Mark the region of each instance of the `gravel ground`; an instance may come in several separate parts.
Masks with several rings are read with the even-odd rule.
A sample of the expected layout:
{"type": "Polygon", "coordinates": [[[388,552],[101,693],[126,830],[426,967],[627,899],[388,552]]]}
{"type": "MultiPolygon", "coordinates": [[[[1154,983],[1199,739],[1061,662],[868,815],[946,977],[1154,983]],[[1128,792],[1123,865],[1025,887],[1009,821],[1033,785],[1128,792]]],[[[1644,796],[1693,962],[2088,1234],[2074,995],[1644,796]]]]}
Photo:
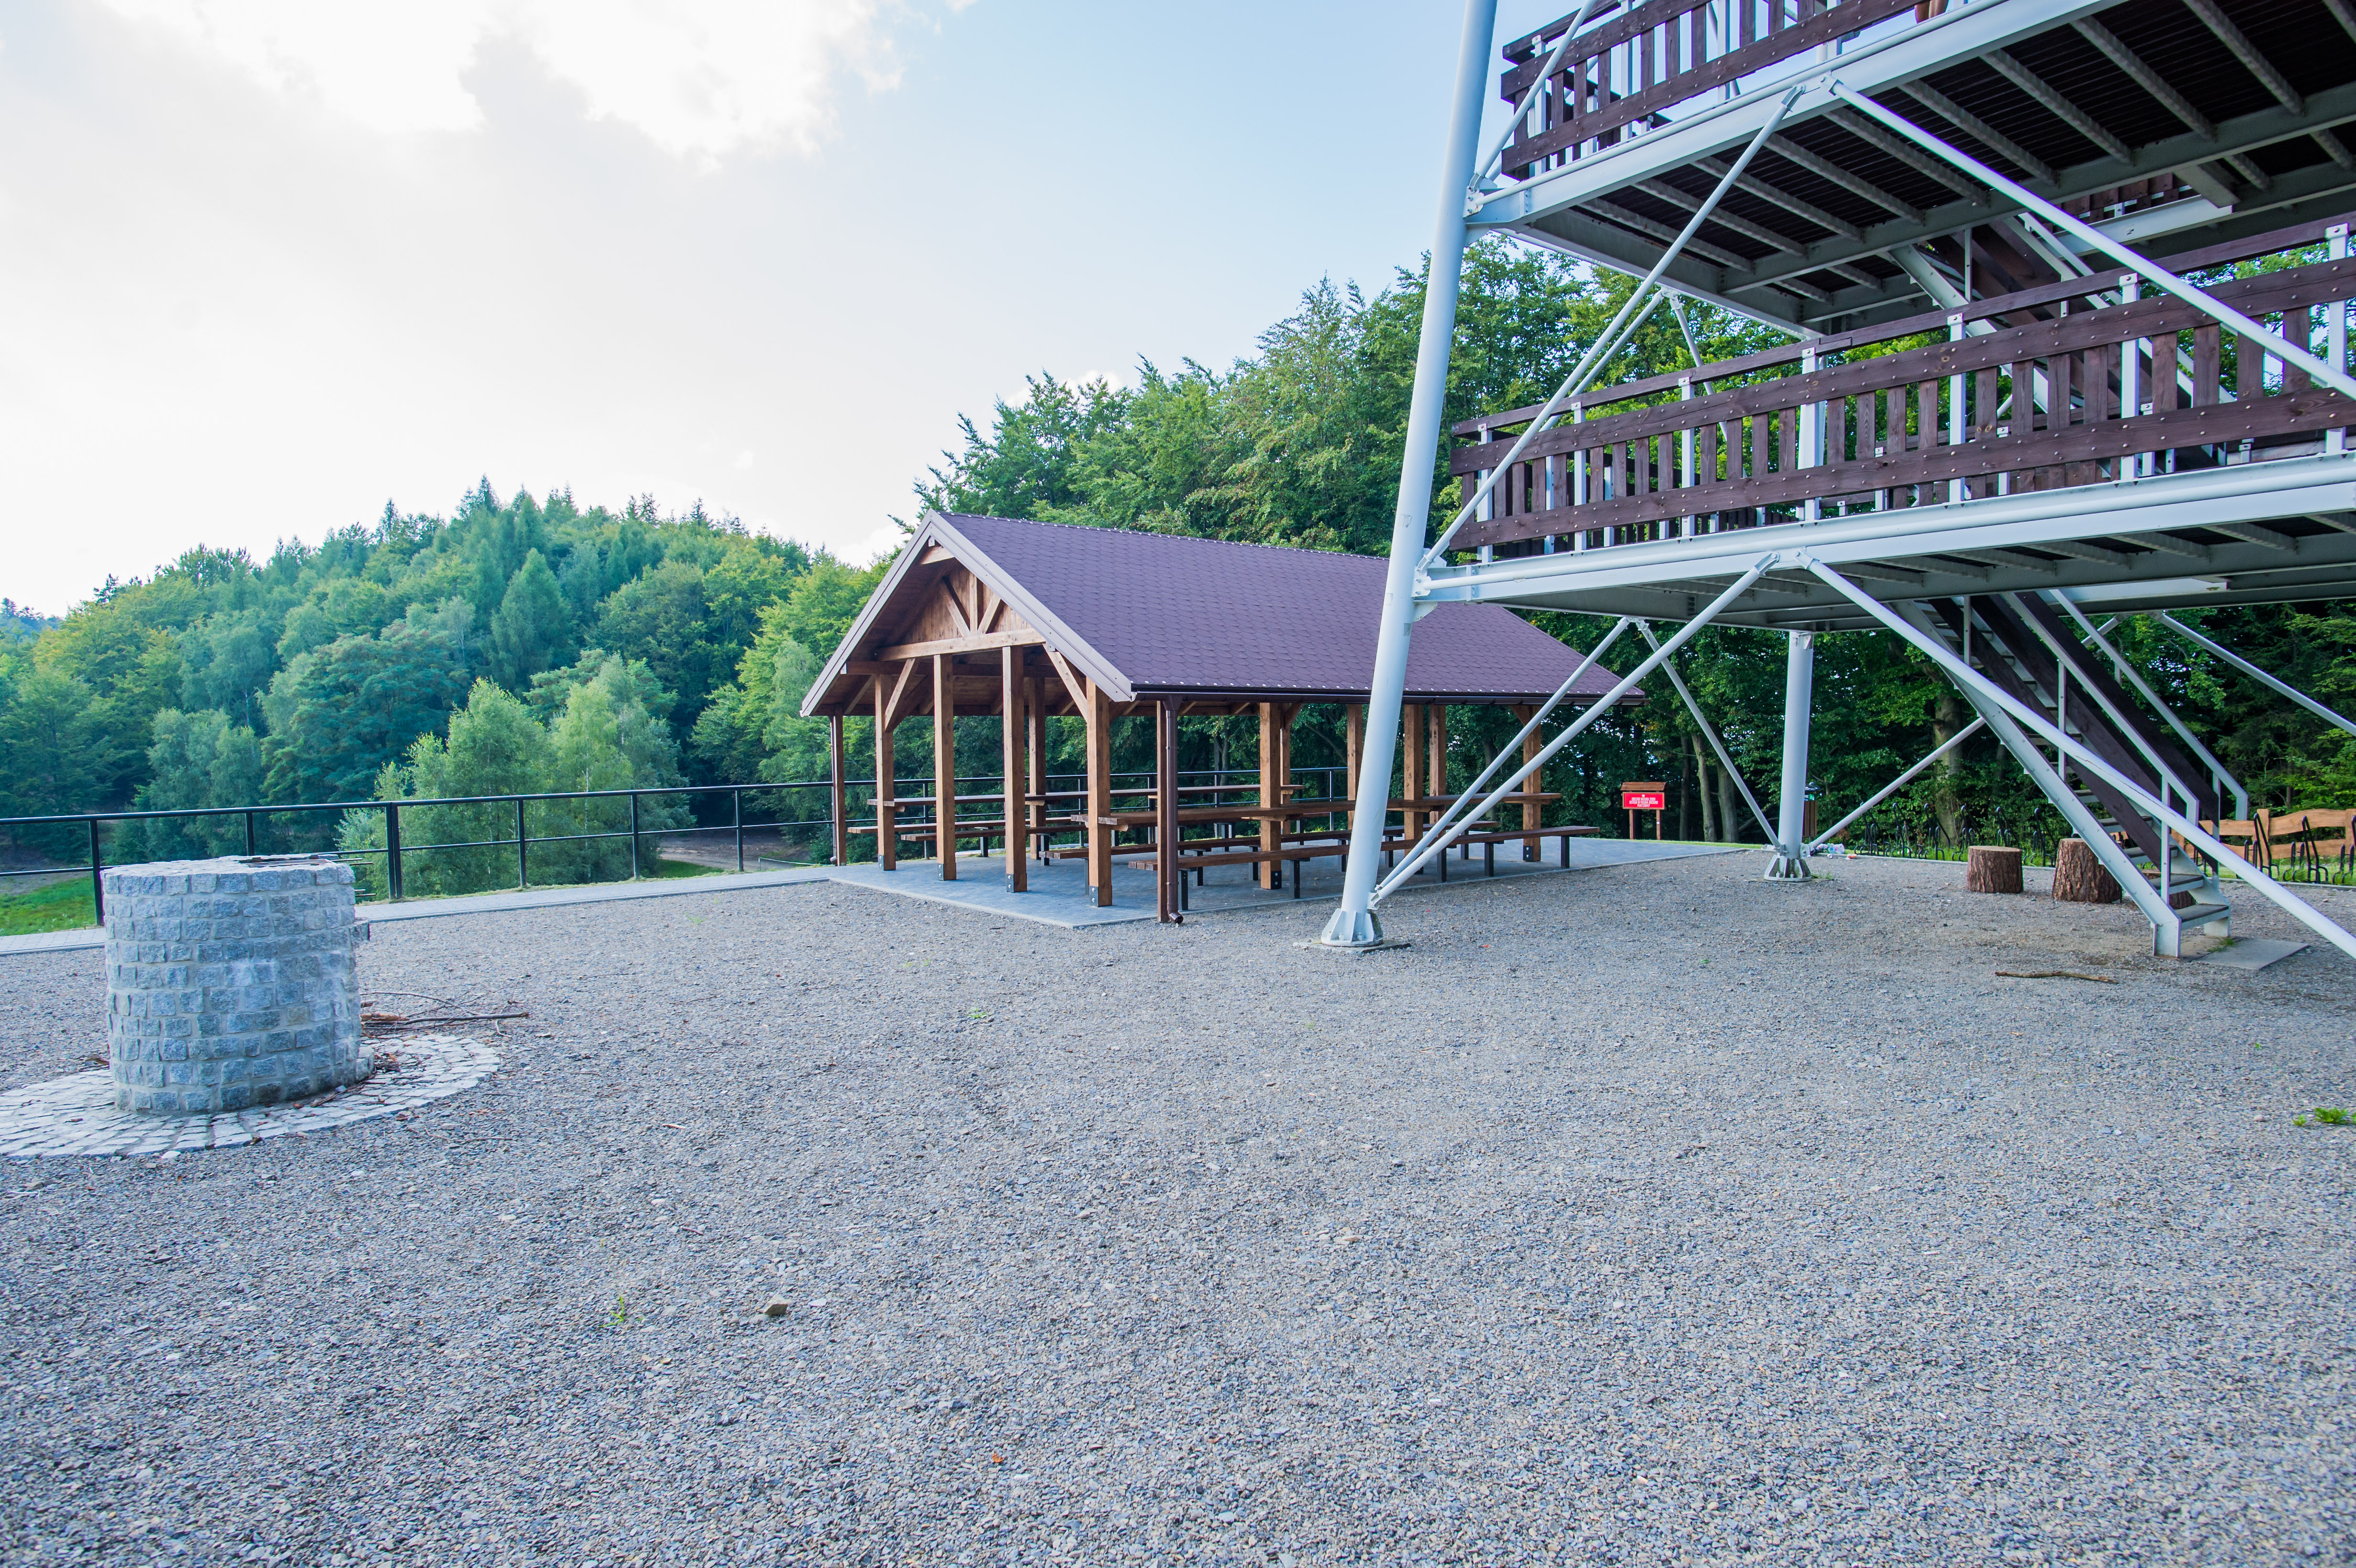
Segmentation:
{"type": "MultiPolygon", "coordinates": [[[[380,925],[361,960],[369,987],[519,1000],[501,1074],[409,1120],[172,1160],[18,1162],[1,1171],[0,1551],[10,1561],[381,1563],[2217,1563],[2356,1561],[2351,1387],[2356,1297],[2348,1221],[2356,1128],[2294,1126],[2295,1110],[2356,1102],[2347,960],[2312,951],[2255,976],[2154,960],[2133,912],[1962,894],[1960,867],[1853,860],[1810,887],[1763,886],[1751,855],[1453,887],[1393,906],[1411,949],[1357,958],[1300,948],[1320,907],[1067,933],[830,884],[380,925]],[[1999,980],[1996,968],[2084,970],[2116,982],[1999,980]]],[[[70,1072],[101,1044],[99,954],[0,959],[0,1084],[70,1072]]],[[[2291,933],[2262,911],[2245,934],[2291,933]]]]}

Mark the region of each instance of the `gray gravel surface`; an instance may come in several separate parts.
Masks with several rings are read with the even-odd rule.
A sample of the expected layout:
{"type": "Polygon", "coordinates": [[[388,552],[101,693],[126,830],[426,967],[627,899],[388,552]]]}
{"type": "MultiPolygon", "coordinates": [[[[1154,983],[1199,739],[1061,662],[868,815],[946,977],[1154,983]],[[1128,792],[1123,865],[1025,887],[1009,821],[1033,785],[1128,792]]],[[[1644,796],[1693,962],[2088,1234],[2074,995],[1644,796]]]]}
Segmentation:
{"type": "MultiPolygon", "coordinates": [[[[2294,1126],[2294,1111],[2355,1101],[2349,962],[2312,951],[2255,976],[2154,960],[2133,912],[1962,894],[1959,867],[1858,861],[1810,887],[1765,886],[1751,855],[1586,872],[1401,897],[1391,920],[1413,948],[1360,958],[1301,948],[1318,907],[1069,933],[830,885],[382,925],[361,956],[367,986],[520,1001],[501,1074],[411,1119],[171,1160],[17,1162],[0,1171],[0,1550],[9,1561],[380,1563],[2264,1563],[2351,1560],[2351,1128],[2294,1126]],[[1999,980],[1996,968],[2083,970],[2116,982],[1999,980]]],[[[99,954],[0,959],[0,1085],[70,1072],[102,1042],[99,954]]]]}

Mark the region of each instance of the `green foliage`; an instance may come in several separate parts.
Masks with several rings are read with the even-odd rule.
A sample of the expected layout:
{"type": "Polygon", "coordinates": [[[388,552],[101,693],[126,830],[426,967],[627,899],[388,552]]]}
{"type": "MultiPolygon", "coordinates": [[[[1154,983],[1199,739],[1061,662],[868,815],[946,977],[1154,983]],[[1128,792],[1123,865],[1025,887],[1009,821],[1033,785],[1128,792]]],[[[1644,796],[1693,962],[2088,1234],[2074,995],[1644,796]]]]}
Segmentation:
{"type": "Polygon", "coordinates": [[[2317,1106],[2311,1115],[2300,1115],[2294,1117],[2294,1125],[2304,1127],[2312,1125],[2356,1125],[2356,1114],[2343,1107],[2317,1106]]]}
{"type": "Polygon", "coordinates": [[[276,677],[264,705],[271,729],[264,744],[267,795],[275,803],[367,799],[372,780],[388,757],[421,735],[439,730],[455,701],[466,690],[466,665],[460,640],[446,629],[421,620],[403,620],[376,636],[348,635],[299,656],[276,677]]]}
{"type": "MultiPolygon", "coordinates": [[[[315,547],[285,542],[265,560],[199,545],[146,579],[110,580],[61,620],[0,600],[0,814],[38,815],[127,808],[143,800],[218,800],[186,785],[194,764],[173,750],[202,715],[205,734],[252,731],[264,765],[257,798],[289,805],[366,795],[377,773],[425,733],[439,734],[476,678],[487,676],[525,699],[551,674],[573,667],[586,630],[640,667],[657,666],[639,699],[653,718],[686,724],[753,644],[766,609],[791,600],[814,563],[809,551],[694,508],[671,517],[640,496],[617,512],[576,507],[570,493],[501,498],[484,482],[469,490],[448,518],[402,512],[389,503],[376,523],[334,529],[315,547]],[[155,726],[165,712],[177,713],[168,744],[155,726]]],[[[811,636],[839,635],[874,578],[829,560],[799,622],[811,636]]],[[[56,834],[0,841],[0,851],[34,851],[56,834]]]]}
{"type": "MultiPolygon", "coordinates": [[[[379,799],[416,799],[674,787],[680,784],[676,745],[647,699],[660,691],[644,667],[607,654],[568,673],[552,722],[544,723],[519,699],[487,679],[477,681],[464,708],[449,715],[448,736],[421,735],[401,763],[387,765],[374,783],[379,799]]],[[[402,814],[405,893],[455,894],[516,885],[515,805],[414,806],[402,814]]],[[[527,866],[534,886],[611,880],[628,876],[631,859],[628,800],[527,802],[523,824],[530,839],[527,866]],[[579,836],[615,833],[621,837],[584,838],[579,836]]],[[[383,896],[384,816],[380,811],[348,813],[338,834],[338,847],[359,856],[362,896],[383,896]]],[[[644,801],[638,824],[648,834],[685,826],[689,817],[679,797],[644,801]]],[[[655,864],[656,848],[650,840],[640,847],[642,865],[655,864]]],[[[540,689],[543,700],[557,695],[552,682],[540,689]]]]}
{"type": "MultiPolygon", "coordinates": [[[[45,816],[72,813],[100,795],[105,781],[100,766],[111,752],[95,716],[98,702],[88,685],[57,669],[37,667],[22,659],[0,663],[0,780],[5,780],[5,815],[45,816]]],[[[72,854],[79,848],[73,827],[12,830],[9,839],[15,848],[46,857],[72,854]]]]}
{"type": "Polygon", "coordinates": [[[28,891],[0,894],[0,936],[88,928],[97,925],[91,885],[86,874],[66,878],[28,891]]]}
{"type": "MultiPolygon", "coordinates": [[[[248,805],[264,799],[264,772],[256,732],[216,709],[189,712],[166,708],[155,716],[153,743],[148,753],[149,779],[140,789],[135,805],[142,811],[172,811],[248,805]]],[[[242,817],[226,817],[133,821],[123,826],[111,849],[111,859],[123,862],[202,858],[241,850],[245,841],[242,817]]]]}
{"type": "Polygon", "coordinates": [[[532,548],[516,570],[490,624],[491,663],[494,678],[512,691],[527,689],[533,677],[573,656],[573,617],[555,577],[538,548],[532,548]]]}

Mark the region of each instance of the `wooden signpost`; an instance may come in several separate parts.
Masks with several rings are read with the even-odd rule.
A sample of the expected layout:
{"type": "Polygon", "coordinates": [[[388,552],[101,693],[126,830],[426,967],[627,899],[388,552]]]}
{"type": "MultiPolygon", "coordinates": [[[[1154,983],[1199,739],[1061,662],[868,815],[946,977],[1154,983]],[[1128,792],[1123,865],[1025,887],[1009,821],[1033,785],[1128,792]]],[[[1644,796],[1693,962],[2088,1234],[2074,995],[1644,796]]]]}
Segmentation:
{"type": "Polygon", "coordinates": [[[1630,839],[1635,837],[1634,816],[1640,809],[1655,812],[1656,842],[1662,837],[1662,816],[1665,807],[1665,784],[1658,781],[1625,782],[1620,786],[1623,809],[1628,813],[1630,839]]]}

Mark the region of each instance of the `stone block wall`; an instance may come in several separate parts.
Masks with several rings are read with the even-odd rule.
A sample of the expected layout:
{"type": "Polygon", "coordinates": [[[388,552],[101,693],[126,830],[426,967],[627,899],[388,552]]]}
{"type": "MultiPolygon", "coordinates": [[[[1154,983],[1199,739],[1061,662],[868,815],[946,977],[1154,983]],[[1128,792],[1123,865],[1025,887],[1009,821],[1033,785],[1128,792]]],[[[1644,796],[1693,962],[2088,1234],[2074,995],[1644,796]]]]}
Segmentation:
{"type": "Polygon", "coordinates": [[[105,870],[109,1044],[117,1109],[177,1115],[234,1111],[305,1098],[367,1076],[371,1057],[361,1043],[354,955],[353,872],[348,865],[327,859],[222,859],[112,868],[105,870]]]}

